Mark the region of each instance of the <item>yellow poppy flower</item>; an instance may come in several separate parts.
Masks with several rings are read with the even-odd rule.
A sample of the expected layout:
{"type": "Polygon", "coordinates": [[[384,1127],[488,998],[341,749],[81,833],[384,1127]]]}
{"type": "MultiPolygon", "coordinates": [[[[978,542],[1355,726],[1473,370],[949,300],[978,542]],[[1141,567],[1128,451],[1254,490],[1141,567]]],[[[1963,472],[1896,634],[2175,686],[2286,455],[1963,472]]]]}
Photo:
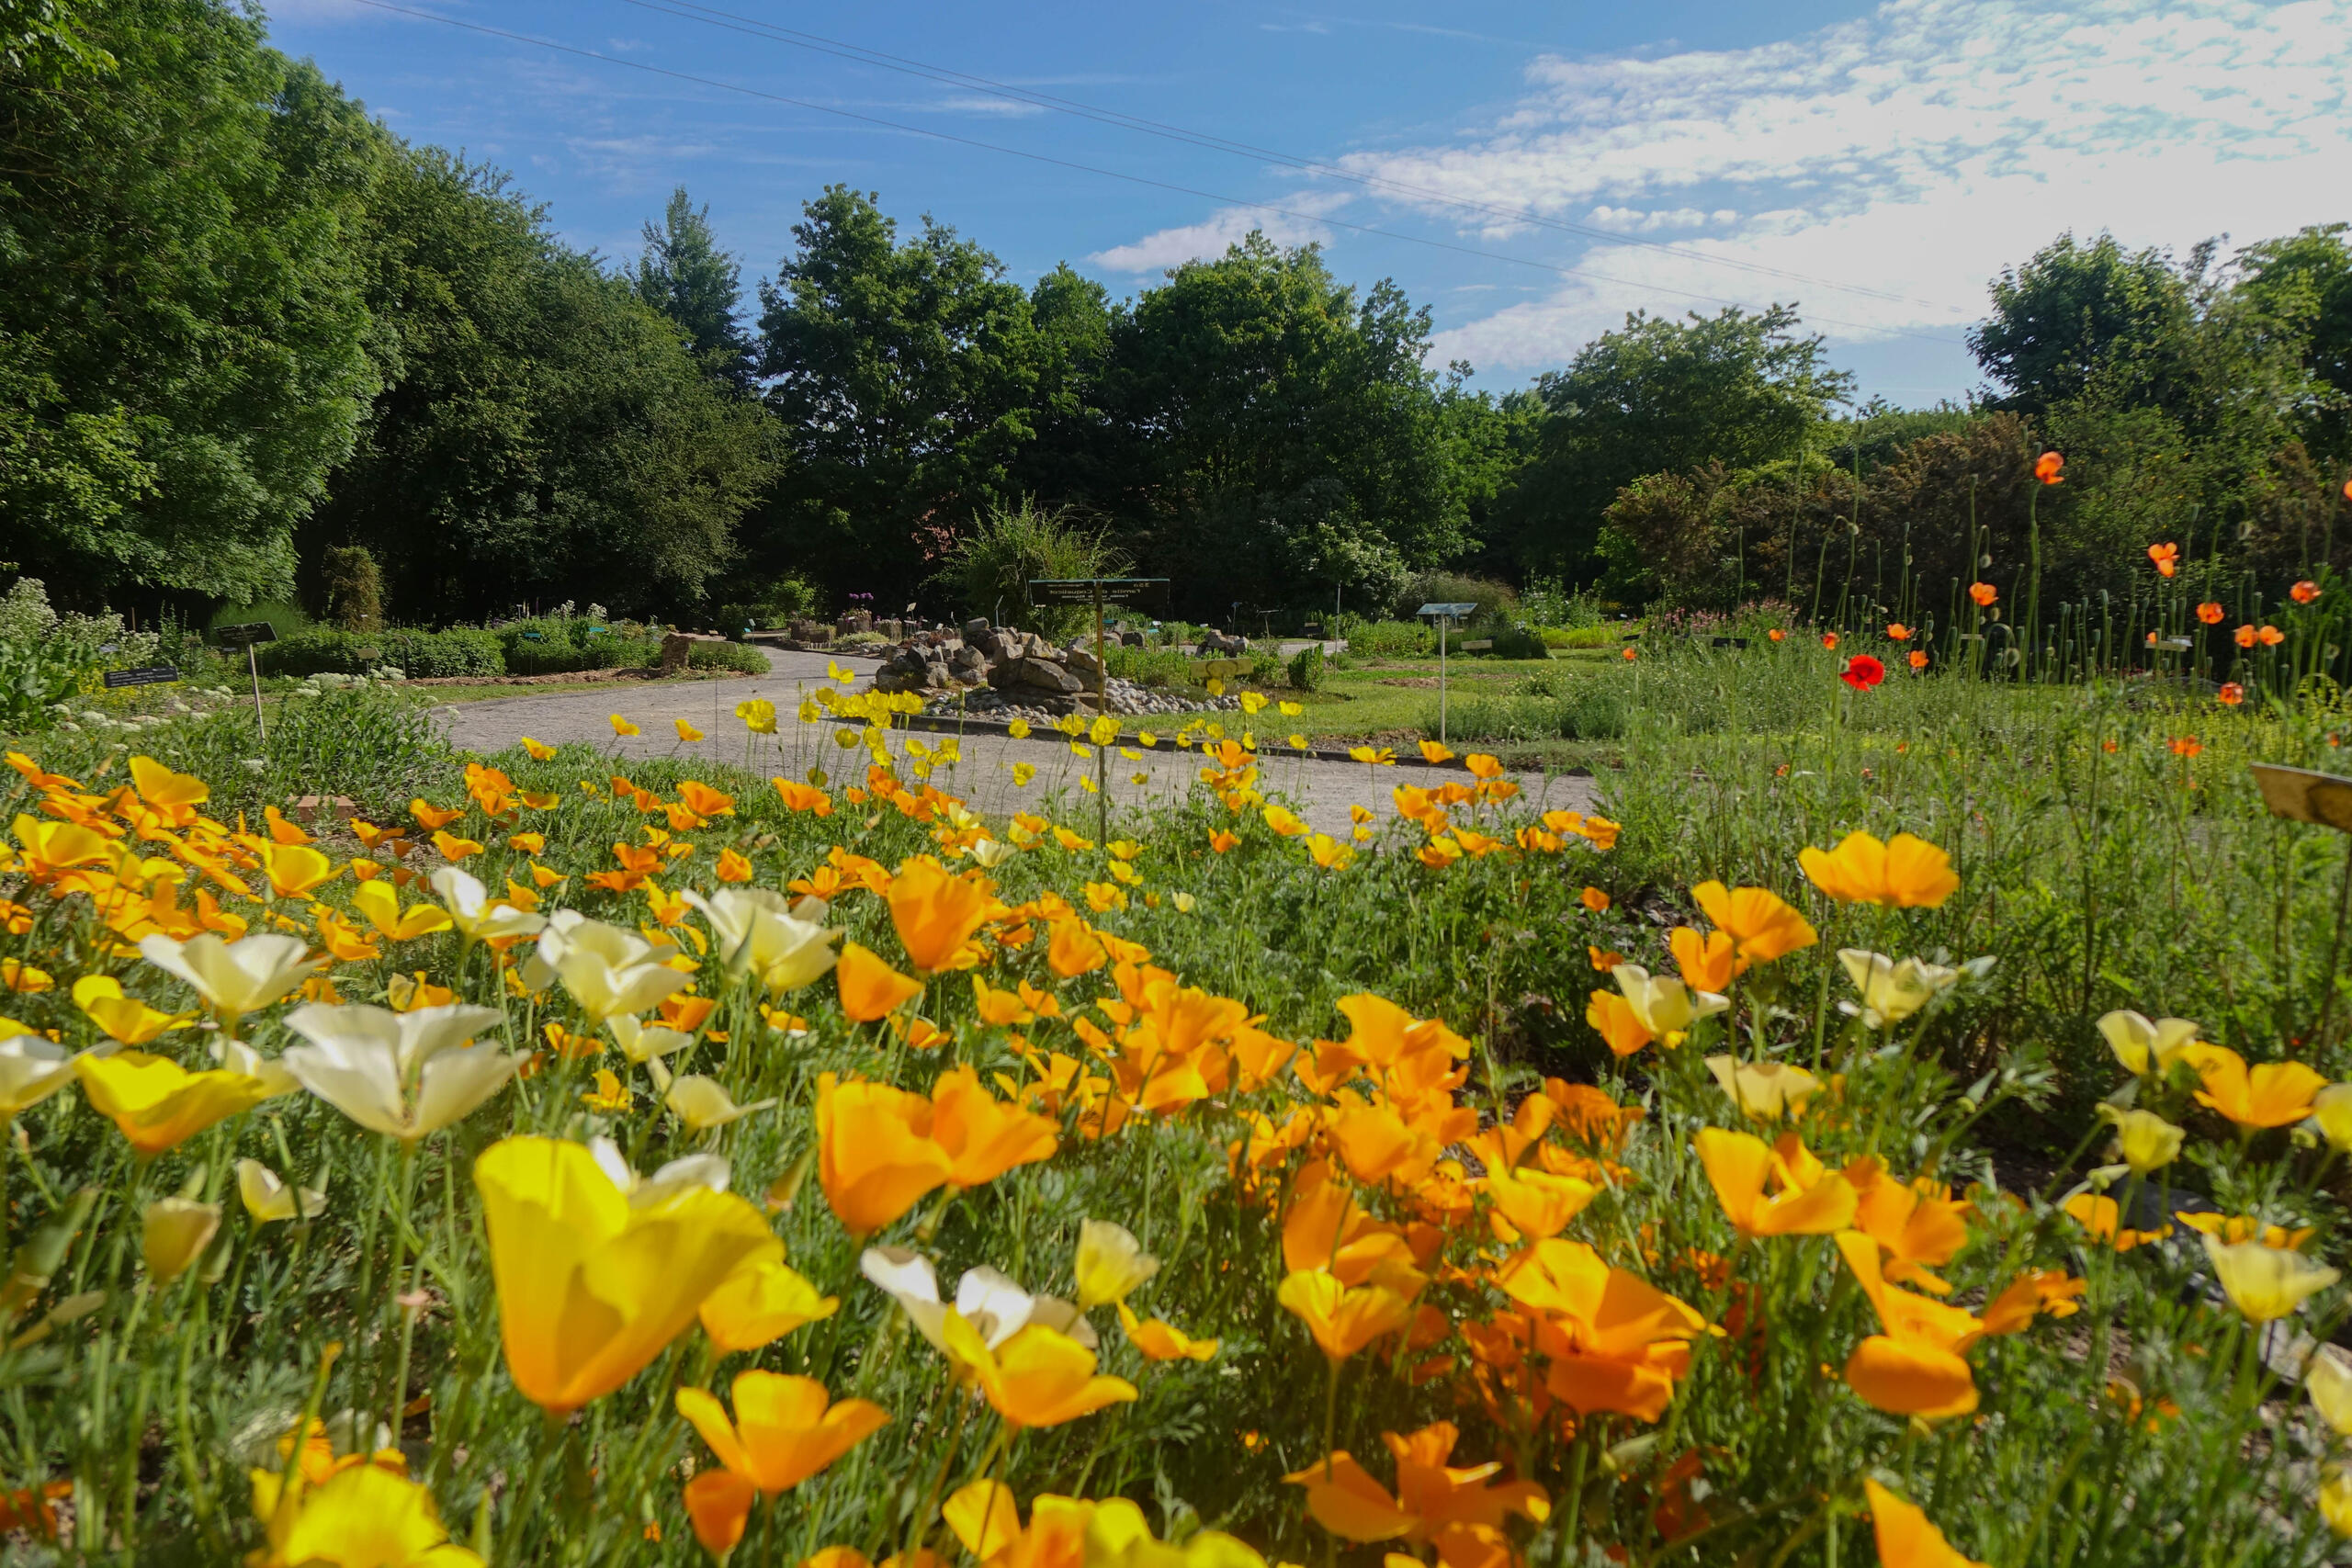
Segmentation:
{"type": "Polygon", "coordinates": [[[756,1210],[740,1197],[690,1184],[638,1208],[583,1145],[536,1136],[514,1136],[490,1146],[474,1163],[474,1181],[481,1197],[507,1365],[518,1390],[552,1415],[565,1415],[627,1383],[695,1319],[699,1307],[745,1259],[774,1245],[774,1236],[756,1210]]]}
{"type": "Polygon", "coordinates": [[[1939,908],[1960,886],[1946,852],[1907,832],[1883,842],[1865,831],[1849,834],[1833,852],[1808,847],[1800,852],[1800,863],[1808,877],[1825,893],[1839,902],[1869,902],[1891,908],[1939,908]]]}
{"type": "Polygon", "coordinates": [[[92,1106],[113,1121],[136,1151],[150,1157],[177,1145],[188,1137],[293,1087],[229,1068],[190,1073],[168,1058],[127,1049],[107,1056],[83,1055],[75,1059],[74,1070],[92,1106]]]}

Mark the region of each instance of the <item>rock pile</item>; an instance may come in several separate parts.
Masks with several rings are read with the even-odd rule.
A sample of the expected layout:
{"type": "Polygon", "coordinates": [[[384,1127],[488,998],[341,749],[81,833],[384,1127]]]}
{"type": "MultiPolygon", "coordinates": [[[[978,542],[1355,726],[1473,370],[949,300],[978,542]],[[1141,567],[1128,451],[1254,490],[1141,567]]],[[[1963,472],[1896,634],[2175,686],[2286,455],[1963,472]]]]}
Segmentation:
{"type": "Polygon", "coordinates": [[[1059,648],[1037,634],[993,626],[984,619],[974,619],[955,629],[942,628],[911,633],[886,658],[875,679],[876,690],[887,693],[918,692],[932,697],[936,706],[960,706],[968,713],[1032,717],[1095,711],[1099,684],[1111,712],[1129,715],[1201,711],[1236,705],[1236,700],[1197,700],[1152,691],[1114,677],[1106,681],[1088,637],[1059,648]]]}

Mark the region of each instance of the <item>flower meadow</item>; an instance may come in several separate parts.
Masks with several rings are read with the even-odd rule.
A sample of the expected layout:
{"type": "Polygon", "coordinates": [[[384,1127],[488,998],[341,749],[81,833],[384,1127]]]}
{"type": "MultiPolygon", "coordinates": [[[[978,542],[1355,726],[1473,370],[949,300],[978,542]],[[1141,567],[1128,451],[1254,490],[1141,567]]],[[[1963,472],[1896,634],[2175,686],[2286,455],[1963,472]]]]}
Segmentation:
{"type": "MultiPolygon", "coordinates": [[[[1778,764],[1804,842],[1726,852],[1752,874],[1659,886],[1626,861],[1704,853],[1656,772],[1611,792],[1612,815],[1531,809],[1494,757],[1389,775],[1394,815],[1323,835],[1278,797],[1249,737],[1186,730],[1200,782],[1181,808],[1111,819],[1084,795],[986,820],[956,798],[953,749],[891,737],[887,700],[832,695],[803,722],[838,735],[842,777],[611,759],[582,745],[421,764],[405,801],[380,783],[300,820],[248,787],[131,748],[8,758],[0,879],[0,1079],[8,1272],[0,1294],[0,1526],[12,1561],[304,1564],[700,1562],[899,1568],[1316,1564],[2325,1563],[2352,1523],[2352,1365],[2325,1347],[2346,1319],[2339,1201],[2352,1094],[2294,1041],[2117,1006],[2047,1021],[2072,1056],[1986,1024],[2050,992],[1996,924],[1962,917],[2003,863],[1924,830],[1809,830],[1821,787],[1778,764]],[[2001,1132],[2056,1129],[2057,1154],[2029,1160],[2001,1132]]],[[[1870,744],[1854,708],[1930,681],[1847,661],[1799,668],[1843,747],[1870,744]]],[[[2169,753],[2145,784],[2180,796],[2183,841],[2222,832],[2169,753]]],[[[780,718],[747,703],[747,759],[780,718]]]]}

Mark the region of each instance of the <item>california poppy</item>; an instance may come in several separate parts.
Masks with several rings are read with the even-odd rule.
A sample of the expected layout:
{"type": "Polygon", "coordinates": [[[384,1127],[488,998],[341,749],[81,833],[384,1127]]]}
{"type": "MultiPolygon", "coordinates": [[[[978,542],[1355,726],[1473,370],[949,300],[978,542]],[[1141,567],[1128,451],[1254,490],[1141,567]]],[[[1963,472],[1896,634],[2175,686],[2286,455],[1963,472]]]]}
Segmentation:
{"type": "Polygon", "coordinates": [[[876,953],[856,942],[844,943],[835,972],[842,1010],[853,1021],[865,1022],[881,1019],[922,991],[921,982],[894,970],[876,953]]]}
{"type": "Polygon", "coordinates": [[[1855,690],[1866,691],[1883,682],[1885,673],[1884,664],[1875,657],[1864,654],[1855,656],[1848,660],[1839,679],[1855,690]]]}
{"type": "Polygon", "coordinates": [[[887,899],[895,928],[916,969],[931,973],[950,967],[965,943],[986,918],[990,897],[980,885],[947,872],[938,862],[925,855],[906,861],[889,885],[887,899]]]}
{"type": "Polygon", "coordinates": [[[1910,833],[1899,833],[1884,843],[1870,833],[1858,831],[1849,834],[1832,852],[1808,847],[1800,852],[1800,863],[1809,879],[1829,897],[1841,902],[1870,902],[1891,908],[1939,908],[1960,886],[1948,854],[1937,846],[1910,833]]]}

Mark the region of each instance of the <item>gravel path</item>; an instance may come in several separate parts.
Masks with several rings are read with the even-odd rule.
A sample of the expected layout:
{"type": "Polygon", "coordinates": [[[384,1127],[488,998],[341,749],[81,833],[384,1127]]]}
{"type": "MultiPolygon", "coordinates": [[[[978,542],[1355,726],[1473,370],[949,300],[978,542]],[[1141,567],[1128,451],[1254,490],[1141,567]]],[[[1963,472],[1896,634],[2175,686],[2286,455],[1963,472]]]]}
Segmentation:
{"type": "MultiPolygon", "coordinates": [[[[551,745],[575,740],[614,747],[608,716],[617,711],[643,730],[616,743],[619,757],[698,755],[799,778],[814,764],[842,778],[855,770],[857,757],[834,746],[830,728],[799,724],[791,716],[808,691],[827,683],[827,655],[770,649],[768,676],[650,685],[622,682],[439,706],[434,716],[457,746],[485,752],[506,749],[526,735],[551,745]],[[732,708],[753,695],[775,702],[782,717],[777,737],[749,738],[732,708]],[[673,722],[681,717],[705,733],[699,742],[679,742],[673,722]]],[[[1080,761],[1058,735],[1048,733],[1022,741],[989,733],[962,736],[959,761],[933,780],[983,813],[1004,814],[1028,807],[1058,790],[1081,802],[1080,775],[1093,776],[1093,762],[1080,761]],[[1014,783],[1018,763],[1035,767],[1027,784],[1014,783]]],[[[1395,813],[1390,792],[1398,782],[1432,784],[1459,775],[1418,768],[1386,768],[1272,757],[1261,768],[1260,788],[1286,795],[1317,829],[1343,837],[1351,828],[1351,807],[1363,804],[1383,819],[1395,813]]],[[[1175,750],[1164,743],[1134,760],[1114,751],[1106,761],[1107,789],[1114,806],[1161,804],[1182,796],[1198,776],[1198,752],[1175,750]]],[[[1589,777],[1514,774],[1538,808],[1593,809],[1596,796],[1589,777]]],[[[892,737],[901,751],[910,741],[934,747],[948,737],[911,730],[892,737]]],[[[1149,721],[1163,736],[1174,732],[1174,721],[1149,721]]],[[[1241,715],[1218,715],[1237,733],[1241,715]]]]}

